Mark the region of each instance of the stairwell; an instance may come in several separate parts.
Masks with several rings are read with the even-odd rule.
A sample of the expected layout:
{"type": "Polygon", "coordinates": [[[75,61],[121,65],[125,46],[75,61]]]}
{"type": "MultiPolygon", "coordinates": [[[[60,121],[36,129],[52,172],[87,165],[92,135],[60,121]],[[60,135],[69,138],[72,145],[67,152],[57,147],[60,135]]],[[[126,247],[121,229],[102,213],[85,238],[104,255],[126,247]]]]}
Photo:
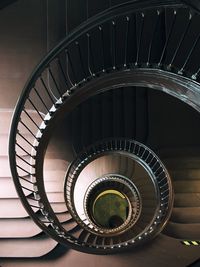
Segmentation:
{"type": "MultiPolygon", "coordinates": [[[[188,265],[199,258],[199,247],[191,247],[183,246],[180,241],[184,239],[200,240],[200,198],[199,143],[198,139],[200,131],[198,126],[199,116],[197,112],[186,108],[186,106],[177,104],[175,100],[165,95],[163,99],[157,92],[149,93],[150,89],[129,87],[131,88],[122,88],[114,92],[106,92],[91,99],[78,106],[69,116],[64,118],[61,125],[54,132],[45,156],[44,169],[44,184],[48,199],[55,213],[65,229],[75,236],[85,240],[92,237],[84,233],[80,227],[76,224],[66,208],[63,186],[66,171],[69,164],[83,148],[100,139],[114,136],[132,138],[148,144],[161,158],[168,170],[173,181],[175,196],[174,205],[170,219],[164,230],[152,243],[146,244],[143,248],[118,255],[108,255],[100,256],[83,254],[64,247],[46,235],[31,219],[23,207],[14,187],[8,160],[8,146],[9,130],[13,109],[1,109],[0,114],[0,235],[0,264],[5,267],[30,266],[63,266],[70,265],[75,267],[81,264],[85,266],[108,266],[113,264],[117,267],[146,266],[147,262],[151,266],[169,266],[170,259],[170,266],[180,267],[188,265]]],[[[24,152],[27,147],[18,148],[19,161],[30,160],[24,152]]],[[[28,129],[24,126],[22,133],[31,144],[33,137],[28,129]]],[[[29,109],[33,121],[37,122],[39,116],[29,109]]],[[[27,185],[26,173],[21,169],[20,175],[26,179],[25,184],[27,185]]],[[[92,11],[92,2],[90,8],[91,15],[97,13],[96,8],[92,11]]],[[[71,28],[78,25],[78,21],[72,21],[71,28]]],[[[194,69],[197,64],[194,58],[194,65],[190,64],[190,69],[194,69]]],[[[119,159],[120,168],[127,164],[119,159]]],[[[79,11],[79,17],[82,21],[85,15],[79,11]]],[[[187,45],[182,47],[182,56],[187,49],[187,45]]],[[[194,29],[198,24],[198,19],[194,19],[194,29]]],[[[169,24],[166,23],[167,34],[170,32],[169,24]]],[[[173,56],[169,53],[166,58],[166,62],[173,56]]],[[[32,192],[27,190],[26,195],[32,197],[32,192]]],[[[142,190],[146,190],[142,183],[138,184],[142,190]]],[[[181,66],[181,62],[175,57],[177,65],[181,66]]],[[[141,58],[148,51],[144,51],[140,53],[141,58]]],[[[30,125],[28,117],[25,126],[30,125]]],[[[40,210],[36,207],[36,213],[40,214],[40,210]]],[[[186,22],[187,12],[183,13],[186,22]]],[[[104,5],[102,0],[100,11],[104,5]]],[[[96,172],[98,172],[98,166],[95,166],[96,172]]],[[[97,242],[101,243],[102,239],[98,239],[97,242]]],[[[187,35],[187,40],[192,40],[187,35]]],[[[70,2],[73,8],[74,3],[70,2]]],[[[176,44],[181,45],[177,40],[176,44]]],[[[173,13],[169,17],[173,18],[173,13]]]]}

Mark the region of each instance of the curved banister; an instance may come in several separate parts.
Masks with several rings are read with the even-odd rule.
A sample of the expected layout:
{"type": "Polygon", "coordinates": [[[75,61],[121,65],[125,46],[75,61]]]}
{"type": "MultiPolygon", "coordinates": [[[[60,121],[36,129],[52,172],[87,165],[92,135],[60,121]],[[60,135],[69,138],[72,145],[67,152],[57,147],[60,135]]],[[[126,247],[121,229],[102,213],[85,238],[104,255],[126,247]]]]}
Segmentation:
{"type": "MultiPolygon", "coordinates": [[[[183,32],[172,57],[169,62],[165,61],[168,46],[174,27],[176,15],[182,8],[188,15],[188,19],[192,18],[190,8],[179,1],[132,1],[110,9],[87,21],[70,34],[45,57],[31,75],[18,101],[13,118],[10,134],[9,152],[11,169],[16,187],[26,209],[38,225],[58,241],[83,251],[95,253],[106,253],[94,247],[90,249],[87,242],[83,242],[74,236],[73,231],[80,230],[78,225],[67,231],[54,213],[48,198],[45,194],[43,176],[43,163],[47,144],[50,138],[51,131],[55,124],[56,119],[64,115],[60,114],[67,109],[66,107],[71,103],[72,108],[92,94],[122,86],[145,86],[164,91],[171,94],[188,103],[199,111],[199,87],[198,80],[199,68],[194,72],[186,68],[195,47],[191,47],[183,65],[177,67],[174,63],[176,56],[187,34],[189,24],[183,32]],[[174,19],[171,26],[157,61],[151,57],[156,36],[155,30],[161,14],[165,14],[169,11],[169,17],[174,19]],[[155,24],[149,25],[152,36],[149,42],[147,61],[141,61],[140,51],[143,47],[142,39],[146,25],[145,20],[149,12],[155,12],[155,24]],[[136,56],[134,60],[128,53],[129,44],[128,39],[131,33],[129,29],[131,23],[133,23],[133,19],[142,21],[140,27],[135,22],[136,34],[134,41],[136,45],[136,56]],[[124,39],[123,62],[118,62],[116,56],[116,37],[118,33],[118,19],[122,21],[122,28],[121,33],[124,39]],[[99,43],[100,51],[94,49],[94,38],[99,43]],[[26,153],[26,160],[18,154],[19,149],[26,153]],[[31,195],[24,194],[28,190],[31,195]],[[109,31],[108,37],[104,31],[109,31]],[[103,62],[99,63],[97,58],[103,62]],[[23,134],[26,129],[26,135],[23,134]],[[101,53],[100,57],[97,52],[101,53]]],[[[199,37],[194,42],[198,43],[199,37]]]]}

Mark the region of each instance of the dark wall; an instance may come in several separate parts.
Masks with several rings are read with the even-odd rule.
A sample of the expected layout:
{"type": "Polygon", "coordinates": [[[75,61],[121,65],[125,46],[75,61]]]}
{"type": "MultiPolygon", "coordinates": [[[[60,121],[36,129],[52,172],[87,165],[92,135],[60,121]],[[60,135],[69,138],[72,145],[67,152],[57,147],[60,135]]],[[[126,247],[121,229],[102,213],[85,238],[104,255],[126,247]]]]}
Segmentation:
{"type": "Polygon", "coordinates": [[[82,23],[83,22],[91,17],[96,15],[96,14],[101,12],[113,6],[121,4],[125,2],[128,2],[128,0],[100,0],[96,1],[92,0],[68,0],[67,3],[67,28],[68,32],[72,30],[82,23]]]}
{"type": "Polygon", "coordinates": [[[47,52],[51,48],[61,39],[65,36],[66,32],[65,25],[65,0],[58,0],[60,1],[52,0],[48,1],[44,0],[19,0],[5,8],[0,10],[0,34],[1,38],[0,49],[0,108],[13,108],[27,79],[35,66],[47,52]]]}
{"type": "Polygon", "coordinates": [[[66,36],[66,34],[75,28],[81,23],[90,17],[114,5],[122,3],[126,0],[102,0],[97,2],[92,0],[20,0],[16,1],[8,1],[10,4],[0,10],[0,34],[1,38],[0,51],[0,108],[4,108],[11,109],[15,106],[17,99],[20,94],[25,83],[33,69],[47,52],[49,50],[55,46],[58,42],[66,36]]]}

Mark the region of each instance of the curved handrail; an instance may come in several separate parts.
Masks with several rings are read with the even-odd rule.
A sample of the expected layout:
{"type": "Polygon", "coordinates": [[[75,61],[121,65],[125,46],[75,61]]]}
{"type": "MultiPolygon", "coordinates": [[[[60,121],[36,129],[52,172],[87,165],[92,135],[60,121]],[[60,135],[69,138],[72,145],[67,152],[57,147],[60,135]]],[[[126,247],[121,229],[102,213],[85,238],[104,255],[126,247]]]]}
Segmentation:
{"type": "MultiPolygon", "coordinates": [[[[146,1],[135,1],[126,3],[117,7],[112,8],[87,21],[70,34],[47,55],[36,68],[27,82],[17,104],[13,118],[10,134],[9,152],[11,169],[16,187],[25,207],[34,219],[37,224],[48,233],[53,235],[54,231],[58,232],[57,240],[62,243],[64,237],[67,243],[77,249],[82,250],[85,244],[77,244],[76,239],[69,233],[66,238],[66,232],[61,232],[53,223],[59,223],[56,217],[50,218],[46,208],[53,212],[47,198],[42,192],[44,188],[42,176],[43,160],[45,149],[41,151],[41,139],[44,143],[44,133],[48,132],[51,123],[60,107],[65,105],[67,100],[73,97],[73,93],[86,84],[102,75],[103,77],[110,73],[114,75],[121,69],[128,70],[140,68],[147,68],[161,70],[167,73],[175,73],[176,77],[186,76],[185,67],[187,62],[183,64],[182,68],[176,69],[171,62],[167,65],[164,61],[164,56],[173,28],[173,22],[164,45],[160,58],[157,62],[150,62],[153,39],[156,31],[156,27],[152,27],[152,39],[150,43],[147,62],[139,62],[139,54],[141,45],[141,38],[143,31],[143,27],[138,28],[139,33],[136,40],[137,46],[137,56],[135,60],[131,58],[127,59],[128,38],[130,23],[130,15],[139,16],[143,26],[145,13],[151,10],[155,11],[158,17],[162,11],[168,8],[173,11],[172,17],[175,21],[177,11],[179,8],[188,8],[180,1],[160,1],[156,0],[150,2],[146,1]],[[116,63],[115,53],[116,21],[119,18],[123,18],[123,27],[125,33],[124,40],[125,44],[124,49],[124,59],[123,64],[116,63]],[[98,32],[102,56],[102,60],[101,69],[94,70],[92,41],[93,31],[98,32]],[[105,39],[104,31],[106,27],[106,22],[110,24],[111,39],[109,53],[111,59],[107,66],[105,64],[106,59],[104,51],[105,39]],[[72,59],[75,48],[82,73],[78,78],[72,59]],[[19,158],[18,151],[19,149],[24,151],[30,159],[27,162],[19,158]],[[82,36],[86,45],[85,56],[81,48],[82,36]],[[27,198],[24,193],[24,190],[29,190],[31,194],[27,198]],[[45,205],[39,201],[41,192],[45,205]],[[32,116],[30,109],[34,110],[36,118],[32,116]],[[40,173],[40,181],[37,180],[36,173],[40,173]],[[40,218],[37,217],[36,211],[41,211],[40,218]],[[21,184],[22,179],[26,184],[21,184]],[[24,135],[24,131],[28,136],[24,135]]],[[[186,84],[186,88],[198,88],[199,84],[195,82],[200,70],[196,72],[190,73],[190,79],[184,78],[186,84]]],[[[181,96],[182,91],[177,96],[188,103],[194,106],[193,102],[196,91],[195,90],[192,101],[188,96],[181,96]]],[[[182,42],[186,33],[186,32],[182,34],[182,42]]],[[[195,42],[197,43],[199,39],[199,34],[195,42]]],[[[189,18],[191,13],[188,7],[189,18]]],[[[179,41],[178,47],[182,44],[179,41]]],[[[190,59],[186,57],[186,62],[190,59]]]]}

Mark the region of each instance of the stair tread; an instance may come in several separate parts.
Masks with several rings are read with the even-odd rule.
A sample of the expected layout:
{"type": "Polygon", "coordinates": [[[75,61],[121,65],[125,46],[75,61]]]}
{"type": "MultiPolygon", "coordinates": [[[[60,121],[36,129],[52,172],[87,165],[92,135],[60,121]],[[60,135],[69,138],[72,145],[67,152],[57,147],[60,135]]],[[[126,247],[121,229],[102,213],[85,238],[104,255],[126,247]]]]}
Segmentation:
{"type": "Polygon", "coordinates": [[[48,253],[54,249],[56,247],[57,243],[56,241],[44,235],[46,237],[33,238],[13,239],[0,239],[0,246],[1,248],[0,253],[0,257],[7,258],[5,257],[12,258],[17,258],[21,257],[20,258],[25,256],[29,258],[36,257],[40,257],[48,253]]]}
{"type": "Polygon", "coordinates": [[[44,167],[45,171],[51,171],[56,169],[57,170],[62,171],[66,171],[68,166],[68,162],[66,160],[56,159],[46,159],[44,163],[44,167]]]}
{"type": "Polygon", "coordinates": [[[65,203],[63,202],[59,203],[51,203],[51,206],[54,212],[57,213],[62,213],[67,211],[67,208],[65,203]]]}
{"type": "Polygon", "coordinates": [[[177,193],[200,193],[200,180],[194,180],[190,181],[186,180],[187,181],[178,180],[180,181],[175,181],[174,180],[173,185],[175,191],[175,195],[177,193]]]}
{"type": "Polygon", "coordinates": [[[20,218],[27,217],[28,215],[20,200],[21,199],[0,199],[0,218],[20,218]]]}
{"type": "Polygon", "coordinates": [[[168,170],[177,170],[182,169],[186,170],[191,169],[199,169],[200,163],[200,157],[193,157],[187,158],[183,157],[185,158],[174,158],[166,159],[165,158],[164,163],[168,170]]]}
{"type": "Polygon", "coordinates": [[[164,159],[182,157],[186,157],[188,155],[194,156],[198,156],[200,152],[200,147],[198,146],[194,146],[190,145],[190,146],[185,145],[184,147],[182,146],[178,147],[172,146],[174,147],[160,148],[158,149],[160,150],[155,151],[157,155],[164,159]]]}
{"type": "Polygon", "coordinates": [[[189,223],[185,224],[170,222],[168,222],[168,223],[164,229],[163,233],[170,236],[174,238],[180,239],[191,240],[199,240],[200,238],[200,222],[198,223],[189,223]]]}
{"type": "Polygon", "coordinates": [[[49,193],[63,193],[64,189],[63,182],[62,180],[60,183],[56,181],[45,181],[45,191],[49,193]]]}
{"type": "MultiPolygon", "coordinates": [[[[0,141],[1,145],[0,150],[0,156],[8,156],[8,151],[9,139],[9,135],[7,134],[0,134],[0,141]]],[[[22,137],[18,136],[17,139],[18,144],[22,145],[23,148],[29,152],[30,152],[31,147],[26,143],[28,142],[24,141],[22,137]]],[[[30,133],[26,133],[22,135],[31,143],[35,142],[34,141],[34,138],[30,133]]],[[[24,156],[27,155],[24,151],[17,146],[16,147],[16,151],[20,156],[24,156]]]]}
{"type": "Polygon", "coordinates": [[[182,207],[180,208],[173,208],[172,214],[170,218],[171,223],[172,222],[183,223],[200,223],[200,207],[182,207]]]}
{"type": "Polygon", "coordinates": [[[26,238],[35,236],[42,232],[42,230],[35,224],[31,218],[23,218],[17,219],[14,218],[10,219],[0,219],[0,239],[3,238],[26,238]]]}
{"type": "Polygon", "coordinates": [[[47,195],[48,199],[51,204],[54,203],[65,203],[64,194],[63,192],[49,192],[51,193],[47,193],[47,195]]]}
{"type": "Polygon", "coordinates": [[[0,122],[1,120],[0,134],[7,134],[9,133],[10,125],[13,113],[14,110],[10,110],[4,109],[2,110],[0,110],[0,122]]]}
{"type": "Polygon", "coordinates": [[[200,205],[200,193],[177,193],[176,195],[175,193],[174,202],[174,207],[199,207],[200,205]]]}
{"type": "MultiPolygon", "coordinates": [[[[12,117],[13,113],[13,110],[0,110],[0,119],[1,123],[0,134],[9,134],[11,122],[12,117]]],[[[39,116],[36,111],[32,110],[27,110],[27,111],[31,116],[35,122],[39,124],[41,123],[41,118],[40,120],[39,116]]],[[[29,126],[30,126],[35,127],[33,123],[31,123],[30,119],[24,114],[22,114],[22,118],[26,125],[29,126]]],[[[23,127],[21,131],[23,134],[28,132],[28,130],[23,127]]],[[[32,127],[28,127],[30,128],[32,127]]],[[[42,116],[42,113],[41,114],[42,116]]]]}
{"type": "Polygon", "coordinates": [[[169,170],[169,173],[172,179],[172,180],[177,181],[177,180],[184,181],[200,180],[200,170],[198,169],[187,169],[183,168],[185,169],[173,170],[169,170]]]}
{"type": "Polygon", "coordinates": [[[6,134],[0,134],[0,145],[1,143],[0,150],[0,156],[8,156],[8,135],[6,134]]]}
{"type": "MultiPolygon", "coordinates": [[[[12,173],[11,173],[9,160],[7,156],[0,156],[0,166],[4,166],[2,167],[0,167],[0,178],[3,177],[12,177],[12,173]]],[[[31,167],[26,163],[21,160],[19,160],[18,163],[18,165],[24,169],[29,172],[31,167]]],[[[28,174],[27,173],[19,168],[17,168],[18,172],[18,173],[20,176],[24,176],[28,174]]],[[[28,161],[29,157],[24,157],[24,159],[28,161]]],[[[34,172],[34,167],[33,170],[34,172]]]]}
{"type": "Polygon", "coordinates": [[[66,170],[46,170],[45,168],[44,173],[44,180],[46,184],[46,181],[53,182],[59,182],[64,180],[66,174],[66,170]]]}
{"type": "Polygon", "coordinates": [[[3,178],[5,177],[1,177],[0,180],[0,199],[3,198],[18,198],[18,197],[13,181],[11,177],[7,178],[9,177],[3,178]]]}
{"type": "MultiPolygon", "coordinates": [[[[0,180],[0,199],[3,198],[18,198],[18,196],[12,177],[1,177],[0,180]]],[[[60,184],[54,181],[46,181],[45,184],[45,189],[48,195],[52,197],[49,198],[53,197],[53,194],[58,194],[59,197],[60,195],[59,199],[61,199],[61,195],[64,195],[64,191],[63,186],[60,182],[60,184]]],[[[29,189],[33,189],[31,184],[30,184],[22,179],[20,179],[21,184],[29,189]]],[[[24,192],[26,196],[30,194],[31,193],[27,190],[25,191],[24,189],[24,192]]],[[[26,177],[27,181],[31,181],[30,177],[26,177]]],[[[61,202],[61,200],[58,201],[61,202]]],[[[62,199],[63,201],[63,196],[62,199]]]]}

